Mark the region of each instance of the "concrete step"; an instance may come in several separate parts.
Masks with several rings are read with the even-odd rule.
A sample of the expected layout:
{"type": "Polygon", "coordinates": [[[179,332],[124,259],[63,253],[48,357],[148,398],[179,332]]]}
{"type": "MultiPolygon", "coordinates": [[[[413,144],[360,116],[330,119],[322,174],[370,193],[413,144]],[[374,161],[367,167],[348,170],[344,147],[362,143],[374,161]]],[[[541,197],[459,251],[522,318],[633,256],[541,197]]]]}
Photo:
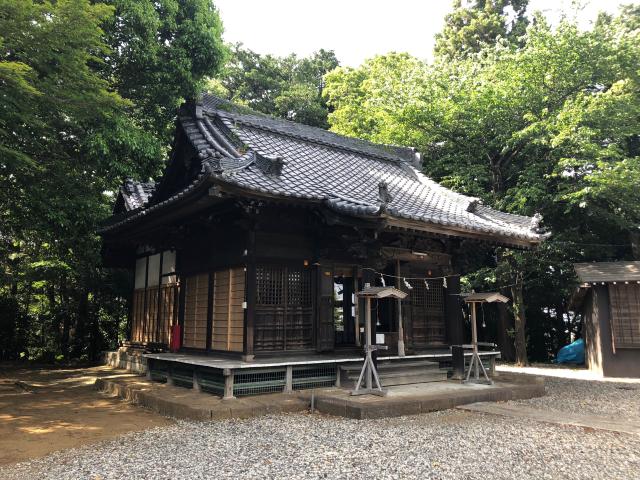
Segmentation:
{"type": "MultiPolygon", "coordinates": [[[[378,365],[378,373],[382,386],[402,385],[411,384],[443,381],[447,381],[447,371],[439,369],[438,363],[427,361],[407,361],[405,362],[380,362],[378,365]]],[[[362,367],[362,363],[343,365],[340,366],[341,374],[341,383],[344,387],[349,388],[354,387],[359,377],[362,367]]]]}
{"type": "MultiPolygon", "coordinates": [[[[447,381],[447,374],[445,370],[441,372],[427,373],[411,373],[401,374],[399,373],[391,375],[387,374],[379,374],[380,381],[383,387],[389,386],[414,384],[447,381]]],[[[348,378],[341,377],[341,386],[347,388],[354,388],[359,376],[349,376],[348,378]]]]}
{"type": "MultiPolygon", "coordinates": [[[[401,369],[405,370],[409,369],[418,368],[433,370],[439,370],[439,363],[435,362],[417,360],[419,361],[406,361],[384,362],[378,362],[377,369],[380,371],[401,369]]],[[[357,363],[343,364],[340,367],[343,372],[357,371],[359,373],[362,367],[362,361],[357,363]]]]}

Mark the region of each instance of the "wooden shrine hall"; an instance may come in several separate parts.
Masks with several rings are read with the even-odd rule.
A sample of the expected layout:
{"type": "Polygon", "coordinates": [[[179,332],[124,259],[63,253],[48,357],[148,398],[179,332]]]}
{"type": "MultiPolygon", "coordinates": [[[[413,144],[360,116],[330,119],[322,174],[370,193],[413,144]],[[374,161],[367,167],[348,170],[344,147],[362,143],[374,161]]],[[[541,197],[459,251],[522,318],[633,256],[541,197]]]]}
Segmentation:
{"type": "MultiPolygon", "coordinates": [[[[105,264],[134,271],[128,344],[145,348],[162,378],[171,367],[178,371],[186,365],[214,363],[242,367],[252,380],[278,383],[283,374],[285,390],[294,376],[303,389],[305,377],[334,378],[337,364],[362,359],[363,331],[362,316],[363,302],[355,294],[367,284],[374,286],[385,283],[409,294],[403,299],[382,299],[372,302],[372,335],[377,344],[386,345],[389,360],[405,353],[407,359],[448,354],[449,346],[465,342],[456,257],[476,242],[532,249],[546,237],[539,227],[540,219],[508,214],[486,207],[479,200],[450,191],[421,173],[421,157],[414,149],[375,144],[252,112],[206,94],[197,102],[186,103],[179,112],[172,151],[164,175],[155,183],[126,182],[120,190],[112,217],[101,229],[105,264]],[[272,365],[297,365],[298,370],[280,370],[272,365]],[[270,379],[251,377],[260,367],[270,379]],[[318,364],[331,367],[319,373],[318,364]],[[405,351],[398,352],[399,339],[405,351]]],[[[202,385],[219,392],[225,376],[214,368],[201,374],[202,385]]],[[[234,394],[242,394],[237,378],[234,394]]],[[[317,378],[308,385],[322,384],[317,378]]]]}

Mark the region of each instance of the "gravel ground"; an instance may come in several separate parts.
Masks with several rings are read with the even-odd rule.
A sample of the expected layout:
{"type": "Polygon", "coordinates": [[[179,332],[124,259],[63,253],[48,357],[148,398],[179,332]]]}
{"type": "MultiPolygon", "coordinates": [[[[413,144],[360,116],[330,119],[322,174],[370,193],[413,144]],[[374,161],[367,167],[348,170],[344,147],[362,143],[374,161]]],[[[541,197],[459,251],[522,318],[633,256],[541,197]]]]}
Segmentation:
{"type": "Polygon", "coordinates": [[[438,479],[462,478],[467,479],[552,479],[565,477],[575,479],[640,479],[640,437],[566,428],[487,415],[451,410],[426,415],[371,421],[360,421],[309,414],[296,414],[210,423],[179,422],[174,425],[123,436],[118,439],[79,449],[62,451],[41,459],[0,470],[0,478],[7,479],[180,479],[219,478],[254,479],[315,478],[438,479]]]}
{"type": "Polygon", "coordinates": [[[542,397],[516,402],[555,411],[618,417],[640,420],[640,383],[601,381],[589,381],[552,377],[545,377],[546,395],[542,397]]]}

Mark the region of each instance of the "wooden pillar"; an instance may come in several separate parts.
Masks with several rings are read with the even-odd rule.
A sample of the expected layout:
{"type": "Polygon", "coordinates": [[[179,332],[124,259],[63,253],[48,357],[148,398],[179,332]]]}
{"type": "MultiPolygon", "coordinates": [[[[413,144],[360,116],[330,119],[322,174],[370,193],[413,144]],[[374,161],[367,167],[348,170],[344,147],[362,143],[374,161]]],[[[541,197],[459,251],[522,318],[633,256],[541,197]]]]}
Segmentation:
{"type": "Polygon", "coordinates": [[[460,301],[460,278],[457,276],[451,276],[447,278],[447,287],[444,291],[445,299],[445,316],[446,334],[449,345],[462,345],[464,342],[464,332],[462,312],[460,301]]]}
{"type": "Polygon", "coordinates": [[[360,271],[356,266],[353,270],[354,279],[354,299],[355,297],[354,306],[354,324],[355,346],[361,346],[360,335],[360,325],[359,304],[359,300],[357,296],[355,296],[359,289],[358,286],[358,278],[360,271]]]}
{"type": "MultiPolygon", "coordinates": [[[[476,302],[471,302],[471,316],[472,338],[472,347],[474,355],[479,359],[478,355],[477,334],[476,304],[476,302]]],[[[477,362],[475,362],[474,377],[477,381],[479,378],[479,366],[477,362]]]]}
{"type": "MultiPolygon", "coordinates": [[[[402,299],[398,298],[397,300],[398,322],[398,356],[403,357],[405,356],[404,333],[403,319],[402,310],[402,299]]],[[[401,274],[400,267],[400,261],[396,260],[395,270],[396,280],[396,287],[401,291],[400,278],[401,274]]]]}
{"type": "Polygon", "coordinates": [[[177,321],[180,326],[180,346],[184,345],[184,324],[185,306],[186,284],[186,277],[182,273],[179,277],[178,308],[178,317],[177,321]]]}
{"type": "Polygon", "coordinates": [[[233,394],[234,380],[234,374],[233,370],[228,369],[224,369],[223,373],[224,377],[224,391],[223,400],[230,400],[235,398],[233,394]]]}
{"type": "Polygon", "coordinates": [[[147,255],[145,259],[145,280],[143,300],[143,307],[141,335],[141,342],[145,342],[147,333],[148,309],[148,287],[149,265],[149,256],[147,255]]]}
{"type": "Polygon", "coordinates": [[[244,333],[243,356],[243,361],[250,361],[254,359],[254,339],[255,315],[257,287],[256,282],[255,239],[255,232],[253,227],[249,233],[246,266],[246,279],[245,298],[246,306],[244,314],[244,333]]]}
{"type": "Polygon", "coordinates": [[[149,358],[147,358],[146,367],[146,375],[145,375],[147,380],[152,381],[152,375],[151,370],[152,372],[152,366],[153,360],[149,358]]]}
{"type": "Polygon", "coordinates": [[[170,362],[167,368],[166,380],[166,384],[169,386],[173,386],[174,385],[173,376],[173,368],[171,363],[170,362]]]}
{"type": "Polygon", "coordinates": [[[227,351],[231,351],[231,325],[232,317],[233,287],[232,289],[233,281],[233,269],[229,267],[228,274],[228,295],[227,300],[227,329],[226,336],[227,340],[226,347],[227,351]]]}
{"type": "MultiPolygon", "coordinates": [[[[367,350],[368,355],[368,350],[371,346],[371,301],[370,297],[366,297],[365,302],[365,347],[367,350]]],[[[372,386],[372,372],[370,367],[366,369],[365,382],[366,380],[366,389],[371,392],[372,386]]]]}
{"type": "Polygon", "coordinates": [[[193,372],[193,390],[196,392],[200,392],[201,388],[199,382],[199,374],[198,370],[195,366],[193,372]]]}
{"type": "Polygon", "coordinates": [[[212,346],[213,328],[213,310],[214,292],[215,272],[209,272],[208,279],[207,307],[206,328],[206,339],[205,346],[206,350],[211,350],[212,346]]]}
{"type": "Polygon", "coordinates": [[[293,391],[293,376],[292,372],[293,368],[292,365],[287,365],[286,367],[285,384],[284,393],[292,393],[293,391]]]}
{"type": "Polygon", "coordinates": [[[159,343],[160,337],[160,325],[161,321],[162,301],[162,276],[164,256],[164,251],[160,252],[159,264],[157,298],[156,326],[155,338],[155,342],[159,343]]]}

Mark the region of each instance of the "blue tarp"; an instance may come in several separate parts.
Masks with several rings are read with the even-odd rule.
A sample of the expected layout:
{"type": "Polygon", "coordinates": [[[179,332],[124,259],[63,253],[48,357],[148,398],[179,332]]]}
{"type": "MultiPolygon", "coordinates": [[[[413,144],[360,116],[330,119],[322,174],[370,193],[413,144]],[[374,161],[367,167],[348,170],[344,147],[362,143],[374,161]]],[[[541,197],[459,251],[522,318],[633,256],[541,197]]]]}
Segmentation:
{"type": "Polygon", "coordinates": [[[572,343],[561,348],[558,352],[556,360],[556,363],[564,363],[583,364],[585,356],[584,347],[584,339],[578,339],[572,343]]]}

